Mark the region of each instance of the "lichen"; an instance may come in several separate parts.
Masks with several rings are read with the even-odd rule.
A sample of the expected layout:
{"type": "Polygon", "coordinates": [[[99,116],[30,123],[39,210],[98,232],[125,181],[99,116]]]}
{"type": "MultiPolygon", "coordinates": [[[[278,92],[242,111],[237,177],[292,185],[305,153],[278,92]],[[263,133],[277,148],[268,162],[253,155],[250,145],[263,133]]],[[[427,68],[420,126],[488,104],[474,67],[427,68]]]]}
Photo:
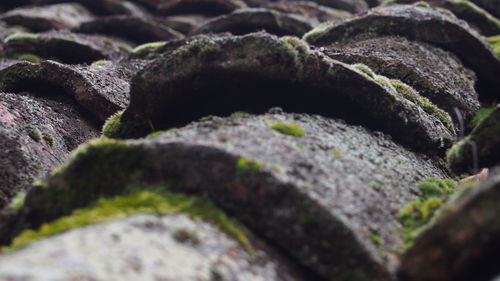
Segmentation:
{"type": "Polygon", "coordinates": [[[26,128],[28,135],[30,138],[37,142],[40,142],[42,138],[40,131],[35,127],[32,125],[27,125],[26,128]]]}
{"type": "Polygon", "coordinates": [[[101,199],[92,206],[87,208],[76,210],[69,216],[64,217],[57,220],[43,225],[37,230],[26,230],[13,240],[13,242],[10,246],[3,249],[3,251],[8,252],[17,249],[44,238],[48,237],[73,229],[82,227],[93,224],[107,222],[125,218],[133,215],[143,213],[166,214],[184,214],[194,219],[199,219],[210,223],[217,227],[241,243],[248,251],[252,252],[252,247],[249,241],[246,230],[238,223],[230,218],[210,201],[204,197],[190,196],[185,195],[168,191],[164,186],[153,190],[137,190],[133,191],[128,194],[106,199],[101,199]]]}
{"type": "Polygon", "coordinates": [[[296,137],[302,137],[306,135],[306,133],[304,129],[299,125],[294,123],[286,123],[281,122],[271,125],[271,129],[283,134],[296,137]]]}
{"type": "Polygon", "coordinates": [[[15,33],[13,34],[8,36],[5,40],[6,43],[23,40],[35,40],[39,38],[40,37],[36,34],[32,33],[15,33]]]}
{"type": "Polygon", "coordinates": [[[247,158],[239,158],[236,163],[236,169],[237,173],[244,175],[252,175],[250,176],[257,174],[261,169],[263,165],[263,164],[255,160],[247,158]]]}
{"type": "Polygon", "coordinates": [[[11,59],[23,61],[26,61],[37,64],[41,63],[42,59],[39,57],[33,54],[16,54],[11,56],[11,59]]]}
{"type": "Polygon", "coordinates": [[[403,227],[405,244],[406,247],[411,247],[418,236],[429,227],[431,220],[438,215],[438,211],[444,204],[450,195],[455,191],[457,184],[455,181],[448,179],[442,179],[430,178],[425,181],[419,183],[418,186],[420,193],[419,199],[411,202],[404,207],[399,213],[398,217],[403,227]]]}
{"type": "Polygon", "coordinates": [[[455,133],[454,125],[449,114],[439,108],[435,105],[428,99],[422,96],[410,86],[397,79],[391,79],[390,82],[394,89],[406,99],[414,103],[418,106],[422,108],[426,113],[435,117],[447,128],[450,132],[455,133]]]}

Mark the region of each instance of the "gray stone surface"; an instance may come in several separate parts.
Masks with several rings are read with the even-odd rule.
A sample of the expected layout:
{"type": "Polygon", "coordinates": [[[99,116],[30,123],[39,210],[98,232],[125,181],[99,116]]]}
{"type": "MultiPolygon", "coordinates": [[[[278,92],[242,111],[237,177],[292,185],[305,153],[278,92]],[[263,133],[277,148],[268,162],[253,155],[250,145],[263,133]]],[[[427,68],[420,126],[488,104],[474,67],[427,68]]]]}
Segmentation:
{"type": "MultiPolygon", "coordinates": [[[[423,96],[428,98],[437,106],[447,111],[452,118],[458,122],[455,109],[459,110],[462,118],[466,121],[471,119],[480,106],[477,93],[474,88],[476,80],[475,74],[464,66],[459,59],[452,54],[428,44],[409,40],[399,36],[373,36],[361,35],[343,43],[333,44],[326,46],[326,54],[335,59],[351,64],[362,63],[368,66],[376,73],[392,78],[401,80],[411,86],[423,96]]],[[[461,127],[457,123],[457,128],[461,127]]]]}
{"type": "Polygon", "coordinates": [[[319,27],[305,35],[306,41],[315,46],[326,46],[333,43],[341,43],[363,33],[374,33],[380,35],[397,35],[413,40],[426,42],[451,52],[458,56],[466,66],[477,74],[480,99],[485,100],[494,100],[499,98],[498,89],[500,87],[497,73],[500,73],[500,59],[494,54],[490,45],[473,29],[465,22],[457,18],[450,12],[446,10],[437,10],[432,8],[415,5],[394,5],[375,8],[364,14],[336,25],[319,27]]]}
{"type": "Polygon", "coordinates": [[[44,6],[24,7],[11,10],[1,15],[0,16],[0,20],[1,20],[11,25],[20,25],[30,29],[31,30],[37,32],[53,29],[68,29],[80,27],[80,24],[93,19],[95,17],[87,9],[80,5],[75,3],[63,3],[61,4],[57,4],[44,6]]]}
{"type": "MultiPolygon", "coordinates": [[[[122,119],[124,126],[114,137],[139,137],[151,132],[151,125],[157,130],[167,129],[172,126],[178,126],[211,114],[228,114],[240,110],[260,113],[274,106],[283,107],[286,111],[320,114],[325,116],[345,118],[349,121],[391,134],[396,140],[417,150],[434,153],[443,151],[454,138],[453,125],[447,126],[443,120],[412,102],[393,88],[384,78],[372,77],[351,66],[329,58],[320,51],[310,49],[303,41],[292,37],[279,38],[265,33],[255,33],[243,36],[208,37],[192,41],[171,53],[160,56],[137,74],[131,81],[131,102],[122,119]]],[[[445,112],[443,117],[451,123],[445,112]]]]}
{"type": "Polygon", "coordinates": [[[246,225],[285,250],[302,263],[329,280],[349,280],[353,276],[375,280],[388,280],[397,263],[397,254],[403,250],[401,229],[397,220],[398,211],[421,193],[415,186],[417,182],[429,177],[443,178],[447,177],[439,162],[409,151],[396,144],[385,135],[317,116],[285,114],[268,114],[245,118],[210,118],[149,140],[124,142],[116,141],[105,141],[101,144],[95,143],[81,150],[68,165],[50,178],[45,187],[35,189],[29,194],[18,225],[31,222],[33,227],[84,206],[100,197],[122,193],[135,183],[172,183],[174,190],[206,194],[226,211],[239,217],[246,225]],[[303,137],[286,135],[270,128],[277,123],[296,124],[305,131],[303,137]],[[57,206],[49,204],[55,198],[64,198],[64,203],[57,206]]]}
{"type": "Polygon", "coordinates": [[[205,281],[223,280],[242,281],[293,281],[306,280],[293,268],[260,241],[254,255],[250,253],[237,241],[210,224],[200,221],[191,219],[184,215],[170,215],[162,216],[141,214],[117,221],[89,226],[64,233],[44,240],[12,253],[0,256],[0,280],[7,281],[97,280],[137,280],[150,281],[167,280],[190,281],[194,280],[205,281]],[[199,244],[194,244],[187,241],[179,241],[174,237],[177,231],[185,231],[199,238],[199,244]]]}

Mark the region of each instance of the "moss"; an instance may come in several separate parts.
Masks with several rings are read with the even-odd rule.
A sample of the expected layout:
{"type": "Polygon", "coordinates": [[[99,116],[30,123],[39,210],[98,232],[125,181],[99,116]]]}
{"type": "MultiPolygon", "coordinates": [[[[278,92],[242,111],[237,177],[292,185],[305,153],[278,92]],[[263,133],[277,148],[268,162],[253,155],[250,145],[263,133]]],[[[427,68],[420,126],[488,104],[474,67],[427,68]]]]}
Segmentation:
{"type": "Polygon", "coordinates": [[[119,135],[122,128],[121,118],[123,114],[123,111],[120,111],[107,119],[102,129],[102,135],[106,137],[112,137],[116,135],[119,135]]]}
{"type": "Polygon", "coordinates": [[[247,158],[240,158],[236,163],[236,170],[239,174],[246,175],[254,175],[260,171],[263,165],[263,164],[255,160],[247,158]]]}
{"type": "Polygon", "coordinates": [[[214,41],[210,40],[196,40],[189,43],[188,45],[181,47],[174,52],[174,55],[182,57],[186,57],[195,56],[203,60],[209,60],[222,53],[223,53],[223,49],[221,48],[220,44],[214,41]]]}
{"type": "MultiPolygon", "coordinates": [[[[92,206],[88,208],[76,210],[69,216],[61,218],[55,221],[42,225],[39,230],[26,230],[13,240],[12,244],[3,250],[11,251],[27,245],[35,241],[73,229],[82,227],[93,224],[113,221],[137,214],[142,213],[167,214],[185,214],[194,219],[199,219],[211,223],[234,238],[242,244],[247,250],[251,252],[252,248],[247,235],[247,231],[238,223],[230,218],[222,211],[214,206],[212,202],[203,197],[189,196],[181,194],[169,192],[166,188],[160,188],[153,190],[137,190],[125,195],[107,199],[101,199],[92,206]]],[[[189,235],[190,239],[195,236],[189,235]]]]}
{"type": "Polygon", "coordinates": [[[146,136],[145,139],[149,139],[147,140],[153,139],[163,134],[165,132],[163,131],[158,131],[154,132],[146,136]]]}
{"type": "Polygon", "coordinates": [[[306,135],[306,133],[303,128],[299,125],[294,123],[286,123],[280,122],[272,125],[271,126],[272,129],[280,133],[291,136],[298,137],[302,137],[306,135]]]}
{"type": "Polygon", "coordinates": [[[495,53],[498,58],[500,58],[500,35],[495,35],[497,36],[494,36],[487,38],[487,40],[492,46],[495,53]]]}
{"type": "Polygon", "coordinates": [[[153,42],[144,44],[138,46],[132,50],[132,53],[137,54],[142,54],[146,52],[152,51],[162,47],[165,46],[166,42],[153,42]]]}
{"type": "Polygon", "coordinates": [[[443,204],[444,198],[431,198],[424,201],[414,201],[407,205],[399,214],[399,219],[404,228],[405,242],[406,247],[411,247],[416,238],[425,230],[425,227],[435,213],[443,204]]]}
{"type": "Polygon", "coordinates": [[[375,244],[380,245],[384,244],[384,242],[381,236],[374,234],[370,234],[370,238],[375,244]]]}
{"type": "Polygon", "coordinates": [[[390,82],[394,89],[406,99],[414,103],[423,109],[426,113],[435,117],[447,128],[450,132],[455,133],[454,125],[449,114],[439,108],[435,105],[428,99],[422,96],[412,88],[408,85],[400,81],[401,80],[391,79],[390,82]]]}
{"type": "Polygon", "coordinates": [[[420,195],[419,199],[411,202],[402,209],[399,214],[399,218],[404,230],[404,238],[406,247],[411,247],[418,236],[432,224],[431,220],[437,218],[437,212],[444,204],[455,190],[457,186],[457,182],[449,179],[442,179],[430,178],[419,183],[418,187],[420,191],[420,195]]]}
{"type": "Polygon", "coordinates": [[[320,37],[325,33],[330,30],[334,25],[335,27],[335,22],[324,22],[326,23],[322,23],[310,31],[305,34],[302,39],[308,42],[314,41],[315,40],[320,37]]]}
{"type": "Polygon", "coordinates": [[[95,66],[107,66],[112,64],[112,62],[108,60],[99,60],[94,62],[90,65],[95,66]]]}
{"type": "Polygon", "coordinates": [[[419,2],[414,3],[414,6],[426,8],[431,8],[431,5],[430,7],[429,3],[423,1],[419,1],[419,2]]]}
{"type": "Polygon", "coordinates": [[[13,199],[11,200],[10,207],[15,210],[17,211],[21,209],[24,205],[26,196],[26,192],[22,191],[21,192],[17,192],[13,199]]]}
{"type": "Polygon", "coordinates": [[[273,164],[269,166],[270,168],[276,172],[281,173],[283,172],[281,168],[282,167],[280,167],[277,165],[273,164]]]}
{"type": "Polygon", "coordinates": [[[336,156],[341,157],[345,155],[343,152],[336,150],[330,150],[329,153],[336,156]]]}
{"type": "Polygon", "coordinates": [[[15,41],[26,40],[34,40],[38,39],[39,36],[37,34],[29,33],[16,33],[9,36],[5,39],[6,44],[7,43],[15,41]]]}
{"type": "Polygon", "coordinates": [[[102,129],[102,136],[110,138],[122,138],[137,137],[137,132],[144,132],[144,136],[145,135],[155,132],[154,127],[150,124],[144,124],[132,121],[126,122],[122,122],[122,118],[124,111],[120,111],[107,119],[102,129]]]}
{"type": "Polygon", "coordinates": [[[243,119],[251,117],[252,116],[248,113],[244,112],[234,112],[230,117],[234,119],[243,119]]]}
{"type": "Polygon", "coordinates": [[[364,64],[353,64],[355,65],[351,65],[351,67],[360,72],[367,75],[368,76],[374,80],[376,75],[371,68],[364,64]]]}
{"type": "Polygon", "coordinates": [[[176,241],[180,243],[189,244],[194,246],[198,246],[202,244],[202,242],[200,238],[193,232],[183,228],[181,228],[172,233],[172,238],[176,240],[176,241]]]}
{"type": "Polygon", "coordinates": [[[489,115],[494,111],[496,107],[496,103],[493,103],[491,106],[485,107],[477,111],[472,121],[471,122],[471,127],[473,128],[477,126],[489,115]]]}
{"type": "Polygon", "coordinates": [[[42,59],[39,57],[33,54],[16,54],[12,56],[11,55],[11,59],[23,61],[25,61],[37,64],[41,63],[42,59]]]}
{"type": "Polygon", "coordinates": [[[26,130],[28,134],[28,136],[34,140],[34,141],[39,142],[41,141],[42,137],[40,132],[37,128],[32,125],[28,125],[27,127],[26,125],[26,130]]]}
{"type": "Polygon", "coordinates": [[[42,132],[42,137],[45,142],[45,143],[51,147],[54,145],[55,141],[52,135],[48,133],[44,132],[43,134],[42,132]]]}

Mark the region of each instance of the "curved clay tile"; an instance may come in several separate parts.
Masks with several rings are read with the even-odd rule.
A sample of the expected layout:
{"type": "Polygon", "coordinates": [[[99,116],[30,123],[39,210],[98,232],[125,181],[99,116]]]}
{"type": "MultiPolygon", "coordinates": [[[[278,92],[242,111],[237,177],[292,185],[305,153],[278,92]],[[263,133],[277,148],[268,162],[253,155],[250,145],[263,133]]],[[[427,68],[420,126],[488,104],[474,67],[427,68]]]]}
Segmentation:
{"type": "Polygon", "coordinates": [[[491,113],[486,116],[473,130],[470,135],[454,146],[447,154],[448,165],[452,171],[458,174],[468,173],[479,167],[491,167],[500,164],[500,104],[498,104],[491,113]]]}
{"type": "Polygon", "coordinates": [[[247,6],[243,0],[134,0],[137,2],[148,6],[153,9],[155,13],[163,15],[188,14],[220,15],[231,12],[237,9],[246,8],[247,6]]]}
{"type": "MultiPolygon", "coordinates": [[[[428,4],[437,7],[442,7],[454,13],[459,18],[467,22],[470,26],[474,28],[484,35],[489,36],[500,34],[500,20],[472,2],[467,0],[427,0],[428,4]]],[[[399,0],[395,3],[408,4],[418,2],[415,0],[399,0]]],[[[420,2],[416,5],[427,6],[426,2],[420,2]]]]}
{"type": "Polygon", "coordinates": [[[80,5],[75,3],[65,3],[43,6],[34,6],[17,8],[0,15],[0,19],[10,25],[18,25],[23,26],[35,32],[45,31],[52,29],[66,29],[77,28],[84,22],[94,19],[94,17],[87,9],[80,5]]]}
{"type": "Polygon", "coordinates": [[[63,30],[58,31],[51,31],[37,34],[25,33],[11,35],[5,39],[6,55],[25,53],[34,54],[47,59],[55,59],[65,63],[75,64],[76,63],[89,63],[102,59],[110,59],[115,60],[127,54],[127,50],[131,48],[125,42],[99,35],[94,35],[78,34],[63,30]]]}
{"type": "MultiPolygon", "coordinates": [[[[148,15],[144,8],[133,3],[133,2],[125,0],[98,0],[100,1],[92,0],[72,0],[71,2],[79,3],[84,6],[90,10],[94,13],[100,15],[110,15],[121,14],[130,15],[141,16],[148,15]]],[[[38,5],[42,5],[58,3],[64,3],[69,2],[66,0],[30,0],[38,5]]]]}
{"type": "Polygon", "coordinates": [[[500,201],[500,174],[497,169],[491,175],[487,181],[478,183],[478,187],[463,186],[460,196],[456,196],[452,204],[448,204],[439,218],[427,231],[422,234],[416,242],[415,246],[402,256],[402,264],[400,268],[400,280],[464,281],[471,280],[494,280],[495,274],[498,278],[498,271],[497,262],[500,257],[498,252],[500,231],[498,227],[500,223],[498,215],[500,211],[498,202],[500,201]]]}
{"type": "Polygon", "coordinates": [[[39,65],[35,65],[24,63],[18,63],[1,71],[0,89],[4,91],[16,92],[35,87],[40,83],[45,85],[60,89],[67,95],[74,98],[78,104],[93,114],[96,119],[105,120],[111,115],[124,108],[128,103],[129,81],[134,74],[145,65],[145,61],[133,60],[131,61],[125,61],[120,64],[115,64],[108,61],[98,62],[90,66],[78,65],[66,65],[51,61],[44,61],[39,65]]]}
{"type": "Polygon", "coordinates": [[[310,21],[303,17],[290,14],[286,14],[271,10],[259,8],[251,8],[238,10],[230,14],[217,17],[203,23],[192,31],[191,34],[213,33],[230,32],[236,35],[240,35],[263,30],[280,36],[287,35],[292,35],[301,36],[312,28],[310,21]]]}
{"type": "Polygon", "coordinates": [[[410,85],[422,95],[428,98],[436,105],[445,110],[458,121],[456,117],[455,108],[460,109],[461,117],[467,121],[471,119],[480,106],[474,86],[476,81],[474,73],[463,66],[459,59],[450,53],[422,42],[411,41],[403,37],[397,36],[358,36],[342,44],[332,44],[325,47],[325,53],[333,58],[350,64],[361,63],[371,68],[374,72],[391,78],[398,79],[410,85]]]}
{"type": "Polygon", "coordinates": [[[122,15],[115,16],[101,17],[83,24],[76,30],[77,32],[93,34],[103,34],[118,37],[141,44],[142,43],[183,38],[184,36],[180,33],[174,30],[169,27],[159,19],[122,15]]]}
{"type": "Polygon", "coordinates": [[[69,97],[56,93],[56,89],[48,95],[42,91],[44,87],[40,85],[35,89],[14,94],[2,92],[0,98],[0,208],[4,208],[16,193],[29,190],[35,180],[40,179],[60,165],[65,161],[69,153],[79,145],[99,135],[99,130],[94,119],[83,110],[69,97]]]}
{"type": "Polygon", "coordinates": [[[411,186],[426,177],[446,177],[443,171],[435,166],[433,160],[405,149],[383,134],[371,132],[361,127],[349,125],[342,121],[304,114],[290,114],[275,113],[259,116],[242,115],[228,118],[209,118],[149,140],[123,141],[106,139],[92,143],[81,149],[68,164],[49,179],[44,188],[34,189],[28,196],[18,224],[31,222],[33,227],[70,213],[74,209],[87,206],[96,199],[125,193],[139,183],[165,184],[174,180],[171,191],[207,194],[216,204],[237,217],[251,229],[263,235],[302,263],[330,281],[351,273],[355,265],[355,276],[372,280],[388,280],[395,261],[390,258],[392,252],[404,250],[399,242],[402,233],[394,230],[399,209],[412,200],[416,191],[411,186]],[[55,198],[65,198],[64,202],[46,209],[46,204],[55,198]],[[372,238],[373,234],[382,239],[377,243],[372,238]],[[405,182],[407,187],[401,188],[400,182],[405,182]]]}
{"type": "MultiPolygon", "coordinates": [[[[7,258],[6,256],[0,257],[0,279],[18,280],[18,278],[34,280],[58,279],[71,280],[126,280],[133,276],[143,281],[180,280],[213,281],[218,280],[247,281],[264,281],[270,279],[278,281],[304,281],[309,279],[304,277],[292,262],[251,234],[241,230],[249,241],[244,244],[224,224],[219,226],[208,218],[202,219],[193,216],[191,210],[180,210],[179,214],[139,214],[124,219],[115,217],[115,221],[89,226],[53,237],[18,251],[7,258]],[[77,265],[59,267],[55,270],[51,265],[60,263],[77,265]],[[15,269],[22,265],[31,265],[21,272],[15,269]],[[93,241],[90,245],[85,241],[93,241]],[[179,265],[180,258],[184,261],[179,265]],[[55,248],[58,254],[53,254],[55,248]]],[[[184,203],[201,212],[208,210],[224,217],[224,213],[213,207],[207,210],[190,203],[202,201],[185,196],[184,203]]],[[[161,198],[160,194],[142,193],[154,199],[161,198]]],[[[135,196],[123,196],[124,200],[135,196]]],[[[171,198],[182,197],[176,194],[171,198]]]]}
{"type": "Polygon", "coordinates": [[[327,21],[338,21],[346,19],[352,17],[352,14],[346,11],[332,8],[325,6],[319,5],[313,2],[297,1],[298,2],[283,1],[278,2],[274,2],[268,3],[264,6],[267,8],[279,11],[284,13],[288,13],[301,15],[307,18],[313,20],[315,23],[319,23],[327,21]]]}
{"type": "Polygon", "coordinates": [[[152,121],[155,129],[163,129],[192,121],[204,116],[214,114],[226,114],[239,110],[249,110],[253,112],[260,112],[274,106],[280,106],[290,111],[316,113],[328,116],[344,116],[354,122],[361,122],[366,125],[392,134],[395,139],[420,150],[439,150],[454,138],[453,127],[448,115],[436,108],[437,115],[426,111],[397,92],[386,78],[368,75],[349,65],[330,59],[319,52],[311,51],[305,43],[293,37],[283,39],[264,33],[256,33],[245,36],[195,40],[168,55],[161,56],[142,70],[133,80],[131,91],[131,104],[124,115],[125,131],[132,130],[122,136],[140,136],[146,134],[152,121]]]}
{"type": "Polygon", "coordinates": [[[482,100],[493,100],[500,97],[496,89],[500,88],[500,81],[497,76],[500,71],[500,60],[496,57],[488,43],[474,30],[451,14],[438,11],[431,8],[414,5],[395,5],[373,9],[367,13],[339,24],[330,26],[325,25],[317,28],[304,36],[305,40],[316,46],[326,46],[333,43],[342,43],[362,33],[375,33],[379,35],[398,35],[413,40],[426,42],[437,46],[453,53],[461,59],[465,66],[471,69],[476,73],[478,80],[478,91],[482,100]]]}

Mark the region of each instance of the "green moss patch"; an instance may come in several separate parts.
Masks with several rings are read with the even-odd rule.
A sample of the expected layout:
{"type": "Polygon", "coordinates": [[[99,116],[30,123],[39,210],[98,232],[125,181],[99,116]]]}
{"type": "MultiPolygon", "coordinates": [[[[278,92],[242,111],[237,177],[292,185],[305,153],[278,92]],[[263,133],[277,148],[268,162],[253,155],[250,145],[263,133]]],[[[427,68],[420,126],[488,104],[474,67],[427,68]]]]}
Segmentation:
{"type": "Polygon", "coordinates": [[[152,51],[162,47],[165,46],[166,42],[153,42],[144,44],[138,46],[132,50],[132,53],[137,54],[141,54],[145,52],[152,51]]]}
{"type": "Polygon", "coordinates": [[[497,36],[494,36],[487,38],[487,41],[491,44],[496,55],[500,60],[500,35],[495,35],[497,36]]]}
{"type": "Polygon", "coordinates": [[[263,164],[255,160],[247,158],[241,158],[237,160],[236,165],[236,170],[239,174],[248,175],[254,175],[258,173],[261,169],[263,166],[263,164]]]}
{"type": "Polygon", "coordinates": [[[27,133],[30,138],[37,142],[40,142],[42,138],[42,136],[40,132],[37,128],[32,125],[28,125],[26,128],[27,133]]]}
{"type": "Polygon", "coordinates": [[[16,33],[7,37],[5,40],[6,43],[15,41],[26,40],[34,40],[38,39],[39,36],[37,34],[29,33],[16,33]]]}
{"type": "Polygon", "coordinates": [[[399,218],[404,230],[404,238],[406,247],[411,247],[418,236],[431,225],[431,221],[433,218],[438,216],[438,210],[440,210],[448,198],[454,191],[457,185],[455,181],[447,179],[440,179],[430,178],[425,181],[419,183],[418,187],[421,193],[419,199],[411,202],[402,209],[399,214],[399,218]]]}
{"type": "Polygon", "coordinates": [[[453,123],[449,114],[439,108],[435,105],[428,99],[422,96],[412,88],[408,85],[399,80],[391,79],[390,82],[394,89],[403,96],[403,97],[419,106],[427,113],[437,118],[450,132],[454,133],[455,131],[453,123]]]}
{"type": "Polygon", "coordinates": [[[112,62],[108,60],[99,60],[94,62],[90,65],[95,66],[107,66],[112,64],[112,62]]]}
{"type": "MultiPolygon", "coordinates": [[[[108,199],[101,199],[91,207],[74,211],[71,215],[43,225],[39,230],[29,230],[22,232],[19,236],[15,238],[11,246],[2,249],[5,251],[11,251],[25,246],[38,240],[58,234],[72,229],[79,228],[89,225],[117,220],[140,213],[169,214],[185,214],[194,219],[199,219],[210,223],[216,226],[241,243],[245,248],[251,252],[252,247],[247,236],[247,231],[238,223],[230,218],[222,211],[214,206],[212,202],[203,197],[189,196],[181,194],[169,192],[164,188],[160,188],[155,190],[137,190],[129,194],[108,199]]],[[[189,239],[196,241],[192,235],[177,233],[179,239],[189,239]]]]}
{"type": "Polygon", "coordinates": [[[278,132],[286,135],[298,137],[302,137],[306,135],[306,133],[303,128],[299,125],[294,123],[285,123],[279,122],[281,123],[276,123],[272,125],[271,126],[272,129],[278,132]]]}
{"type": "Polygon", "coordinates": [[[372,69],[366,65],[364,64],[353,64],[355,65],[350,65],[356,70],[357,70],[362,73],[367,75],[368,76],[373,79],[375,79],[376,75],[372,69]]]}
{"type": "Polygon", "coordinates": [[[489,115],[494,111],[497,105],[495,104],[497,103],[493,103],[491,106],[485,107],[477,111],[471,123],[472,128],[476,127],[477,126],[489,115]]]}
{"type": "Polygon", "coordinates": [[[41,63],[42,59],[39,57],[33,54],[17,54],[13,55],[9,58],[16,60],[25,61],[37,64],[41,63]]]}

